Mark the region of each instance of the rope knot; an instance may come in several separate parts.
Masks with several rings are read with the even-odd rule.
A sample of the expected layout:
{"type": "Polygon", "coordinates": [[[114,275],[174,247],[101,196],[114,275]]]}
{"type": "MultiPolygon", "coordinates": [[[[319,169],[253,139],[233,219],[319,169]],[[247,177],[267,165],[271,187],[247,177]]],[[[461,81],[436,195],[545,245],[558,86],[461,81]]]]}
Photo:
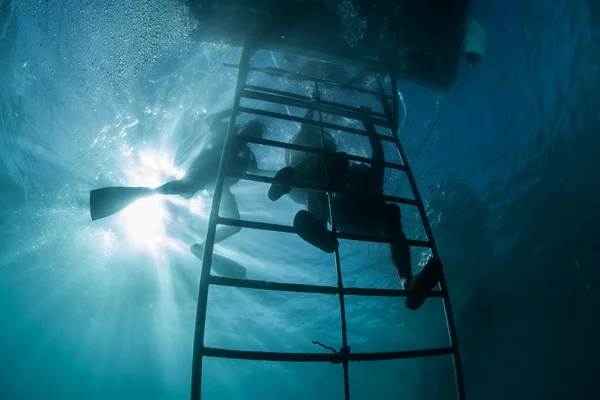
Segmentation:
{"type": "Polygon", "coordinates": [[[317,341],[312,341],[313,344],[316,344],[324,348],[329,350],[333,352],[330,363],[337,364],[343,363],[343,362],[348,360],[348,357],[350,353],[350,346],[343,347],[338,351],[317,341]]]}

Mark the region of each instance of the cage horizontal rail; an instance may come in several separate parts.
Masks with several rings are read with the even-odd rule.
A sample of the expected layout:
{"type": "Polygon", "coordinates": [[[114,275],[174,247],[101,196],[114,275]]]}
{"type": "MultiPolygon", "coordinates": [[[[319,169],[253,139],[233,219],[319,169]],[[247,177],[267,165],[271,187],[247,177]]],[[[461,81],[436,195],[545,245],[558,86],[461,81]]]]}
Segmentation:
{"type": "MultiPolygon", "coordinates": [[[[245,88],[250,90],[269,93],[292,98],[305,101],[312,101],[314,100],[310,97],[294,93],[287,92],[275,89],[254,85],[246,84],[245,88]]],[[[343,109],[354,112],[358,112],[356,107],[345,104],[332,102],[321,99],[320,98],[319,102],[326,105],[343,109]]],[[[380,118],[388,118],[385,114],[377,112],[371,110],[368,115],[374,116],[380,118]]]]}
{"type": "MultiPolygon", "coordinates": [[[[315,185],[307,183],[298,183],[293,185],[293,187],[307,190],[326,191],[338,194],[347,195],[360,195],[361,191],[357,191],[335,188],[323,185],[315,185]]],[[[232,171],[228,171],[227,176],[231,178],[246,180],[263,183],[273,183],[275,178],[260,175],[248,174],[232,171]]],[[[415,200],[393,196],[383,195],[379,195],[371,198],[373,200],[378,200],[408,205],[412,206],[416,206],[415,200]]]]}
{"type": "Polygon", "coordinates": [[[349,361],[375,361],[407,359],[431,357],[454,354],[455,347],[445,347],[428,349],[387,352],[361,353],[351,353],[343,355],[328,353],[293,353],[277,352],[234,350],[206,347],[202,349],[203,356],[208,357],[247,360],[283,362],[329,362],[342,356],[349,361]]]}
{"type": "MultiPolygon", "coordinates": [[[[343,84],[324,79],[296,73],[281,68],[269,67],[250,67],[247,69],[251,72],[258,72],[269,75],[280,77],[284,76],[297,81],[314,81],[333,87],[350,90],[353,90],[361,93],[368,94],[379,97],[379,92],[356,86],[343,84]]],[[[223,66],[231,68],[239,68],[238,65],[230,63],[224,63],[223,66]]],[[[386,94],[385,96],[389,98],[393,98],[393,95],[386,94]]]]}
{"type": "MultiPolygon", "coordinates": [[[[246,220],[218,217],[217,224],[268,231],[287,233],[296,233],[296,229],[292,226],[246,220]]],[[[405,240],[408,245],[414,247],[424,247],[429,248],[433,245],[428,241],[424,241],[400,238],[388,237],[382,237],[370,235],[355,234],[343,232],[336,232],[336,238],[366,242],[383,243],[391,243],[398,240],[405,240]]]]}
{"type": "MultiPolygon", "coordinates": [[[[339,287],[329,286],[275,282],[222,277],[211,275],[210,281],[210,285],[273,291],[335,295],[340,293],[339,287]]],[[[398,289],[362,288],[343,287],[342,293],[346,296],[396,297],[406,297],[414,292],[410,290],[398,289]]],[[[441,298],[445,297],[445,293],[438,291],[431,291],[425,296],[428,298],[441,298]]]]}
{"type": "MultiPolygon", "coordinates": [[[[364,130],[336,124],[305,119],[305,118],[270,111],[262,110],[245,106],[241,106],[238,108],[240,112],[254,115],[258,115],[276,119],[310,124],[315,126],[333,130],[346,132],[368,137],[370,135],[364,130]]],[[[394,137],[379,134],[378,139],[391,142],[395,142],[394,137]]]]}
{"type": "Polygon", "coordinates": [[[387,128],[391,128],[389,121],[382,118],[378,118],[365,113],[358,109],[353,111],[333,105],[328,105],[318,102],[298,99],[285,96],[262,92],[245,89],[241,94],[242,98],[250,99],[279,104],[313,110],[328,114],[335,115],[352,119],[374,125],[382,126],[387,128]]]}
{"type": "MultiPolygon", "coordinates": [[[[236,135],[235,139],[242,142],[263,145],[285,149],[295,150],[318,154],[334,154],[336,153],[327,150],[284,142],[261,138],[242,135],[236,135]]],[[[348,158],[353,161],[372,164],[373,160],[370,158],[353,155],[348,154],[348,158]]],[[[404,171],[406,171],[406,167],[400,164],[387,162],[383,162],[384,167],[404,171]]]]}

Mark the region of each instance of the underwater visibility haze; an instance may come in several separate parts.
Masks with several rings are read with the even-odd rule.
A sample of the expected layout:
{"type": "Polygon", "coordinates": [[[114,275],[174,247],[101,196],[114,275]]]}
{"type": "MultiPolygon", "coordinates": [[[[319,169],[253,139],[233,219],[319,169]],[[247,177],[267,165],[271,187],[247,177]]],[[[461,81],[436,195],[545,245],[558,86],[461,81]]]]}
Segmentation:
{"type": "MultiPolygon", "coordinates": [[[[189,252],[190,245],[204,241],[212,199],[206,190],[189,200],[176,196],[155,196],[139,200],[117,215],[91,222],[88,191],[105,186],[155,186],[180,177],[206,142],[207,115],[232,107],[237,71],[224,63],[238,64],[241,48],[195,41],[192,34],[197,23],[184,1],[148,0],[141,2],[50,0],[42,1],[0,0],[0,399],[189,399],[197,296],[202,262],[189,252]]],[[[488,56],[477,66],[460,65],[456,84],[445,93],[400,80],[402,126],[399,133],[424,199],[442,260],[455,313],[468,399],[599,399],[596,377],[600,376],[598,308],[599,269],[596,240],[600,237],[600,162],[599,75],[600,3],[582,0],[472,1],[470,13],[487,30],[488,56]]],[[[312,341],[341,349],[339,302],[336,296],[213,287],[209,291],[205,343],[210,347],[285,352],[329,352],[312,341]]],[[[203,399],[343,399],[342,367],[328,363],[280,363],[207,358],[203,366],[203,399]]],[[[441,300],[430,298],[418,312],[407,311],[402,298],[347,296],[348,342],[356,352],[408,350],[449,345],[441,300]]],[[[249,279],[337,286],[333,259],[291,234],[244,229],[215,247],[216,252],[245,266],[249,279]]],[[[349,364],[351,399],[456,399],[450,356],[349,364]]],[[[345,287],[401,288],[386,245],[340,240],[340,254],[345,287]]],[[[266,184],[241,180],[233,187],[243,219],[288,225],[301,206],[286,198],[270,203],[266,184]]],[[[310,96],[311,87],[285,79],[250,73],[251,83],[310,96]]],[[[260,168],[274,172],[284,165],[284,150],[252,144],[260,168]]],[[[288,141],[298,129],[298,124],[261,118],[267,139],[288,141]]],[[[252,58],[260,66],[286,68],[293,63],[281,54],[260,50],[252,58]]],[[[346,153],[369,157],[369,141],[347,135],[338,144],[346,153]]],[[[416,211],[403,208],[403,223],[409,239],[424,239],[416,211]]],[[[386,194],[405,195],[410,187],[400,174],[386,176],[386,194]]],[[[336,101],[375,107],[375,99],[339,93],[336,101]]],[[[413,270],[422,268],[430,253],[413,251],[413,270]]],[[[301,117],[302,110],[282,106],[277,111],[301,117]]],[[[268,105],[256,100],[252,106],[268,109],[268,105]]]]}

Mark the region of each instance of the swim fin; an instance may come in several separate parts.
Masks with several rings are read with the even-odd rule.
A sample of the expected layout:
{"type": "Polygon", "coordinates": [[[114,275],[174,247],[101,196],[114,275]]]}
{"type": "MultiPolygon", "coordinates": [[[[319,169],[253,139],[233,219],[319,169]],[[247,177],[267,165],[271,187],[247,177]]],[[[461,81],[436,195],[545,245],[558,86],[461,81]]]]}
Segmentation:
{"type": "Polygon", "coordinates": [[[427,297],[428,293],[432,291],[439,282],[442,275],[442,266],[441,261],[436,258],[430,258],[425,266],[411,281],[408,289],[415,291],[415,292],[407,297],[405,301],[405,306],[410,310],[417,310],[423,305],[427,297]]]}
{"type": "MultiPolygon", "coordinates": [[[[247,271],[245,267],[234,261],[228,258],[213,252],[212,258],[211,269],[219,275],[219,276],[224,277],[242,279],[246,278],[247,271]]],[[[204,244],[194,244],[190,247],[190,251],[200,260],[202,260],[204,255],[204,244]]]]}
{"type": "Polygon", "coordinates": [[[137,200],[143,197],[148,196],[154,193],[152,189],[145,187],[107,187],[99,189],[90,190],[90,213],[92,221],[107,217],[117,213],[125,208],[137,200]]]}
{"type": "Polygon", "coordinates": [[[268,192],[268,196],[271,201],[275,201],[287,194],[291,191],[295,176],[295,172],[293,167],[287,166],[278,171],[274,177],[274,180],[268,192]]]}
{"type": "Polygon", "coordinates": [[[333,253],[338,248],[339,243],[331,231],[321,224],[315,216],[306,210],[300,210],[295,216],[293,223],[297,233],[302,239],[316,247],[327,253],[333,253]]]}

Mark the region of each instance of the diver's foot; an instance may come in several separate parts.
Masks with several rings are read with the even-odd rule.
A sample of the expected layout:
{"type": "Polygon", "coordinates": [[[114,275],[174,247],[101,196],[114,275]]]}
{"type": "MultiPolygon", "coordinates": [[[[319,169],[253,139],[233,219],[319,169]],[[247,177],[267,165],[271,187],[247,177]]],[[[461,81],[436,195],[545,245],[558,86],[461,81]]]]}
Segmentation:
{"type": "Polygon", "coordinates": [[[410,310],[417,310],[423,305],[429,292],[431,292],[440,281],[442,274],[442,263],[436,258],[431,258],[423,269],[419,273],[419,274],[412,279],[406,288],[416,292],[406,297],[405,306],[410,310]]]}
{"type": "Polygon", "coordinates": [[[297,233],[302,239],[316,247],[327,253],[333,253],[339,244],[333,233],[324,227],[314,215],[305,210],[301,210],[296,215],[293,222],[294,227],[297,233]]]}
{"type": "Polygon", "coordinates": [[[271,186],[268,192],[268,196],[271,201],[275,201],[287,194],[291,191],[293,182],[295,177],[295,173],[293,168],[288,166],[278,171],[274,177],[274,181],[271,186]]]}

